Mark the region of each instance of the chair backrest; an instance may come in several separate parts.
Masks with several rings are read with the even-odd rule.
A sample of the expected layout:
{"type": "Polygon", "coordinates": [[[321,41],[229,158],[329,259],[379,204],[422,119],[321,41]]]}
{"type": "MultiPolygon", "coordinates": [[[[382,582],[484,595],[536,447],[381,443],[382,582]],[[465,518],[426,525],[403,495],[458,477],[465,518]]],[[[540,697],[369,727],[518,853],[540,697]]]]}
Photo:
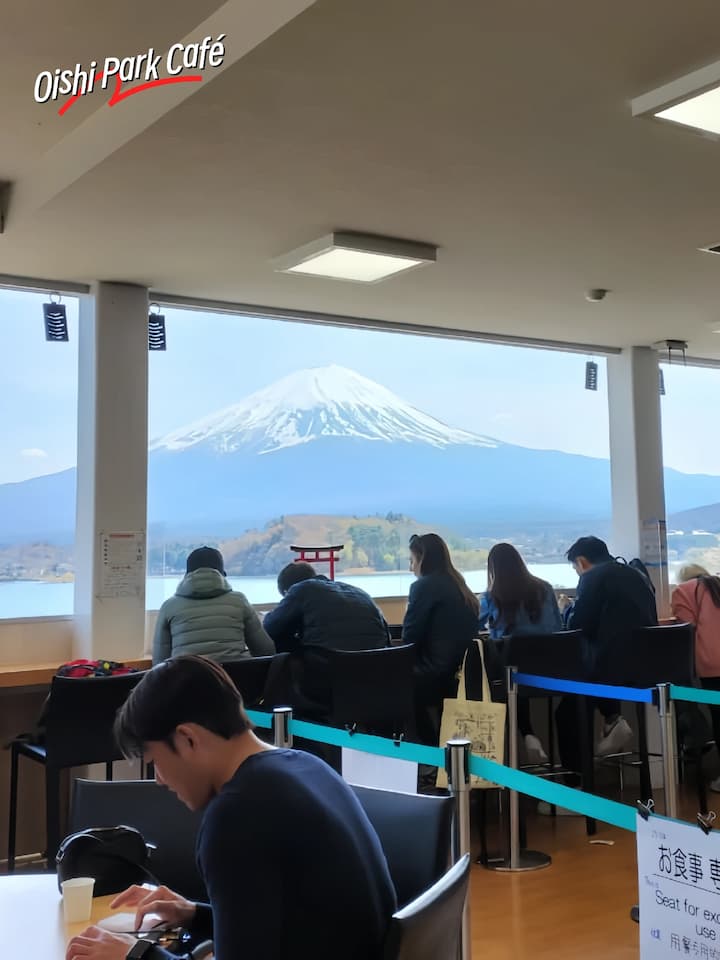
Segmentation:
{"type": "Polygon", "coordinates": [[[674,683],[680,685],[691,685],[695,678],[694,651],[694,627],[690,624],[671,624],[633,629],[631,642],[622,646],[613,665],[613,672],[618,673],[615,682],[631,686],[648,687],[661,683],[674,683]]]}
{"type": "Polygon", "coordinates": [[[442,876],[451,860],[452,819],[455,806],[455,798],[448,796],[431,796],[402,793],[354,785],[353,789],[381,841],[400,906],[406,904],[442,876]]]}
{"type": "Polygon", "coordinates": [[[155,845],[149,867],[159,881],[189,899],[205,901],[207,895],[195,862],[195,842],[202,816],[201,812],[192,812],[172,793],[152,780],[130,781],[92,781],[79,779],[75,781],[70,814],[70,833],[91,827],[125,825],[134,827],[140,831],[146,841],[155,845]]]}
{"type": "Polygon", "coordinates": [[[403,626],[400,622],[400,624],[390,624],[388,625],[390,637],[391,641],[400,641],[402,638],[402,634],[403,626]]]}
{"type": "Polygon", "coordinates": [[[67,767],[118,760],[123,758],[114,739],[113,730],[116,713],[145,674],[139,673],[107,677],[77,678],[53,677],[47,703],[45,744],[48,764],[59,767],[67,767]]]}
{"type": "Polygon", "coordinates": [[[591,662],[587,641],[580,630],[574,630],[538,635],[513,635],[506,641],[505,662],[517,668],[520,672],[563,679],[579,680],[586,679],[591,662]]]}
{"type": "Polygon", "coordinates": [[[226,671],[241,694],[246,708],[253,708],[261,704],[268,709],[280,705],[287,704],[290,696],[289,685],[290,681],[289,674],[290,655],[286,652],[272,656],[254,657],[220,663],[226,671]]]}
{"type": "Polygon", "coordinates": [[[415,653],[413,644],[362,651],[328,650],[327,655],[332,704],[330,717],[333,723],[341,725],[360,724],[379,733],[392,734],[408,733],[414,719],[413,672],[415,653]]]}
{"type": "Polygon", "coordinates": [[[467,853],[447,871],[440,879],[411,902],[393,915],[384,946],[384,960],[455,960],[458,956],[463,913],[469,883],[470,857],[467,853]]]}

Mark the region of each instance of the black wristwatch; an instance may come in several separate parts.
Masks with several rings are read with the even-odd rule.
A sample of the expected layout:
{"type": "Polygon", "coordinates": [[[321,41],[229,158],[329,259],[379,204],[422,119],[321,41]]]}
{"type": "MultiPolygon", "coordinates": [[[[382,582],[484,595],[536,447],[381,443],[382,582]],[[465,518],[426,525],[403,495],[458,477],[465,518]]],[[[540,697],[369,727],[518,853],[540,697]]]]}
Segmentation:
{"type": "Polygon", "coordinates": [[[153,940],[143,939],[138,939],[126,955],[127,960],[142,960],[156,944],[153,940]]]}

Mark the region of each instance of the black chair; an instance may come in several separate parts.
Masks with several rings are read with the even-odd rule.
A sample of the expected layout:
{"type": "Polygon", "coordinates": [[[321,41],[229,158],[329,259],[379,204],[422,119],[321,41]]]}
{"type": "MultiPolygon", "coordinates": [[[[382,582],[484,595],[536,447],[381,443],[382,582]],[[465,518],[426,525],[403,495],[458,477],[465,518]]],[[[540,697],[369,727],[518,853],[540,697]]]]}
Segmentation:
{"type": "Polygon", "coordinates": [[[388,624],[391,642],[397,642],[402,640],[402,634],[403,626],[400,622],[400,624],[388,624]]]}
{"type": "Polygon", "coordinates": [[[48,868],[54,869],[55,857],[60,841],[60,776],[62,770],[97,763],[106,763],[106,778],[112,779],[112,763],[123,758],[114,739],[113,728],[116,714],[144,673],[107,677],[77,678],[54,677],[46,704],[45,721],[46,731],[42,743],[35,743],[25,737],[18,737],[10,743],[11,759],[10,802],[8,839],[8,871],[13,873],[15,864],[19,761],[21,756],[43,765],[45,769],[46,813],[46,852],[48,868]]]}
{"type": "Polygon", "coordinates": [[[413,668],[415,657],[413,644],[362,651],[327,650],[328,670],[332,701],[329,719],[331,724],[350,728],[361,727],[366,731],[388,736],[410,736],[414,730],[413,668]]]}
{"type": "MultiPolygon", "coordinates": [[[[580,681],[587,679],[591,661],[588,641],[580,630],[573,630],[540,635],[516,635],[507,639],[504,652],[505,662],[517,668],[519,672],[560,679],[580,681]]],[[[578,728],[580,732],[581,771],[567,771],[555,767],[554,732],[554,694],[534,688],[520,688],[519,695],[546,699],[548,708],[549,756],[549,776],[556,776],[571,772],[580,774],[583,788],[591,793],[594,788],[592,729],[593,714],[592,707],[584,696],[577,696],[578,728]]],[[[596,832],[596,824],[592,818],[586,818],[586,830],[589,836],[596,832]]]]}
{"type": "MultiPolygon", "coordinates": [[[[606,681],[641,688],[655,687],[660,683],[670,683],[692,687],[695,681],[694,639],[695,629],[691,624],[669,624],[650,627],[636,628],[632,633],[631,642],[618,649],[613,660],[613,678],[606,681]]],[[[636,704],[636,713],[638,728],[642,800],[652,798],[652,788],[649,767],[645,704],[636,704]]],[[[702,766],[702,750],[691,756],[696,762],[696,785],[700,812],[707,812],[707,800],[704,774],[702,766]]]]}
{"type": "Polygon", "coordinates": [[[106,782],[79,779],[75,781],[71,807],[69,828],[71,833],[91,827],[125,825],[133,827],[140,831],[146,841],[155,845],[149,866],[152,873],[162,883],[191,900],[207,901],[207,894],[195,861],[195,843],[203,812],[192,812],[166,788],[151,780],[106,782]]]}
{"type": "MultiPolygon", "coordinates": [[[[654,686],[660,683],[671,683],[679,685],[693,685],[695,678],[694,651],[694,627],[690,624],[669,624],[635,629],[632,634],[632,642],[618,650],[615,664],[622,683],[627,686],[644,687],[654,686]]],[[[620,682],[616,679],[608,682],[620,682]]]]}
{"type": "Polygon", "coordinates": [[[290,653],[281,653],[273,656],[251,657],[233,661],[225,661],[220,664],[226,671],[241,694],[246,708],[251,709],[259,707],[270,710],[274,707],[288,703],[290,695],[290,653]]]}
{"type": "Polygon", "coordinates": [[[447,871],[435,884],[393,915],[384,946],[383,960],[454,960],[458,957],[464,907],[467,898],[470,870],[470,857],[467,853],[447,871]]]}
{"type": "Polygon", "coordinates": [[[380,839],[400,905],[406,904],[441,877],[451,861],[452,820],[455,807],[455,798],[448,796],[431,796],[402,793],[360,786],[352,786],[354,791],[380,839]]]}

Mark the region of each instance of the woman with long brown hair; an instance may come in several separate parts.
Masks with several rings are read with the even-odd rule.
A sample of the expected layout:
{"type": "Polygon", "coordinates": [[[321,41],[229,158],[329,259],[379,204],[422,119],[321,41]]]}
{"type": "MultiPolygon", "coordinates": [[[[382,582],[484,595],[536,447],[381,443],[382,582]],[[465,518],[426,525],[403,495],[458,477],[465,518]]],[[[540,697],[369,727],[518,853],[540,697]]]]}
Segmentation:
{"type": "MultiPolygon", "coordinates": [[[[491,638],[496,640],[516,634],[548,634],[562,629],[562,623],[555,592],[549,583],[531,574],[518,550],[509,543],[500,543],[493,546],[488,555],[488,588],[481,598],[480,609],[480,626],[488,628],[491,638]]],[[[524,742],[528,763],[546,763],[548,758],[540,740],[535,735],[531,725],[529,701],[526,697],[518,700],[518,720],[520,733],[524,742]]]]}
{"type": "Polygon", "coordinates": [[[563,629],[555,592],[549,583],[531,574],[518,550],[509,543],[498,543],[491,548],[487,560],[488,587],[481,601],[480,617],[481,625],[487,624],[491,636],[496,639],[514,634],[547,633],[563,629]]]}
{"type": "Polygon", "coordinates": [[[447,545],[438,534],[430,533],[410,538],[410,569],[418,578],[410,588],[407,611],[403,623],[402,641],[414,644],[416,656],[414,669],[417,733],[421,743],[438,744],[440,715],[443,699],[455,696],[457,691],[456,674],[478,629],[479,603],[477,596],[470,590],[461,574],[453,565],[447,545]]]}

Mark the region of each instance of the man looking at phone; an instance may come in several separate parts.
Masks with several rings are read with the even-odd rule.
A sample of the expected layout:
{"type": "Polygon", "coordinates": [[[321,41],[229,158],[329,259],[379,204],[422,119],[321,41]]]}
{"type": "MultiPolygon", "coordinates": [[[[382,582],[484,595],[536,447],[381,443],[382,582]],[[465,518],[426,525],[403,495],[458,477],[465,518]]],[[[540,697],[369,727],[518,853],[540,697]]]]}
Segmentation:
{"type": "MultiPolygon", "coordinates": [[[[197,856],[211,904],[195,904],[165,888],[132,887],[114,899],[112,907],[128,906],[136,910],[135,930],[151,912],[170,925],[188,928],[196,942],[212,938],[217,960],[300,958],[366,960],[382,957],[382,942],[397,900],[380,842],[354,793],[339,776],[318,758],[298,751],[273,748],[256,738],[238,692],[221,666],[202,657],[182,657],[159,664],[146,674],[117,716],[116,736],[125,756],[141,756],[155,765],[156,779],[174,792],[191,810],[205,809],[197,843],[197,856]]],[[[127,938],[92,927],[69,943],[66,960],[164,960],[177,956],[143,939],[128,943],[127,938]]]]}

